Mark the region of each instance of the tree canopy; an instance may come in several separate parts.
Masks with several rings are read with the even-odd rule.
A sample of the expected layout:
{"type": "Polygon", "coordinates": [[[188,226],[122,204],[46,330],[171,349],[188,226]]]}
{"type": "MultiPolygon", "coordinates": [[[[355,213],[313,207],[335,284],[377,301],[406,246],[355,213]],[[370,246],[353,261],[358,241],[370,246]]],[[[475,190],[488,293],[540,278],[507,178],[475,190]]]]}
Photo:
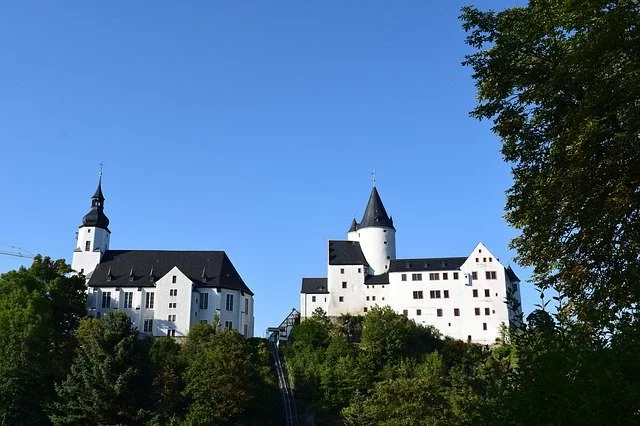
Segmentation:
{"type": "Polygon", "coordinates": [[[482,11],[473,7],[465,7],[461,17],[464,29],[468,32],[467,43],[477,51],[468,55],[463,63],[472,68],[478,92],[478,105],[471,113],[476,119],[493,119],[493,130],[502,140],[502,155],[511,164],[514,181],[507,194],[506,220],[522,232],[511,242],[520,264],[534,267],[534,281],[544,289],[553,288],[570,301],[565,307],[579,318],[595,327],[612,331],[620,319],[638,308],[640,289],[636,282],[640,272],[640,108],[640,3],[636,0],[531,0],[527,6],[510,8],[500,12],[482,11]]]}

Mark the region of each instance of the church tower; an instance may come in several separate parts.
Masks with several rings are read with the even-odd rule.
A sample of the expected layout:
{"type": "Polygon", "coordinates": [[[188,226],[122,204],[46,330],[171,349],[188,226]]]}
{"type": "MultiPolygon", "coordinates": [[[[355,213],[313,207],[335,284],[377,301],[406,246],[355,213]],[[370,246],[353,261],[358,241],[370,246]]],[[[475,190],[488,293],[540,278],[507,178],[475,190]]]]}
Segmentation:
{"type": "Polygon", "coordinates": [[[77,243],[73,254],[72,265],[72,269],[79,273],[83,274],[88,278],[100,261],[105,251],[109,249],[110,230],[108,228],[109,220],[104,213],[104,198],[101,187],[101,177],[100,175],[98,186],[92,198],[91,209],[84,217],[82,223],[77,232],[77,243]]]}
{"type": "Polygon", "coordinates": [[[392,218],[387,213],[375,185],[371,193],[361,222],[357,223],[354,219],[348,233],[348,240],[353,241],[359,241],[363,253],[369,264],[371,270],[369,272],[374,275],[379,275],[388,272],[390,260],[395,260],[396,256],[395,239],[395,231],[392,218]]]}

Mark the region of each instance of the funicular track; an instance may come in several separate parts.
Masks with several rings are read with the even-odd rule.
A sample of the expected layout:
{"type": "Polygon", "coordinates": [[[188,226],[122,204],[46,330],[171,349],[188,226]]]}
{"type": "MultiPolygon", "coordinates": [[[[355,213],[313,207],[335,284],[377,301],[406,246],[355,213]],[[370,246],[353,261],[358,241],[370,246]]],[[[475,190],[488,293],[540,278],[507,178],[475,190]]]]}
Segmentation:
{"type": "Polygon", "coordinates": [[[271,348],[279,384],[285,418],[285,424],[288,426],[298,426],[298,421],[293,392],[289,384],[288,378],[285,370],[281,354],[278,348],[278,341],[270,343],[271,348]]]}

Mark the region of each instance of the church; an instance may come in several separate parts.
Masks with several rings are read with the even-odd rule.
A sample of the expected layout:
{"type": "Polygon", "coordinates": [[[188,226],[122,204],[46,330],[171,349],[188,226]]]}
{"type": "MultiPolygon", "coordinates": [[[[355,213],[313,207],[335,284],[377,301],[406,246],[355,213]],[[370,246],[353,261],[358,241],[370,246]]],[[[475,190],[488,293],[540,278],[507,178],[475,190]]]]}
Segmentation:
{"type": "Polygon", "coordinates": [[[482,242],[478,243],[467,256],[452,257],[396,259],[395,223],[386,210],[374,183],[362,220],[358,223],[354,218],[345,240],[328,240],[328,266],[327,277],[302,279],[300,306],[301,318],[310,317],[316,308],[321,308],[332,318],[343,314],[362,315],[375,306],[387,306],[420,324],[435,326],[444,336],[484,344],[491,344],[500,338],[501,324],[508,326],[516,320],[518,312],[506,303],[508,294],[520,303],[520,281],[512,269],[501,264],[482,242]]]}
{"type": "Polygon", "coordinates": [[[88,290],[87,304],[89,315],[98,318],[113,310],[121,310],[127,314],[139,331],[153,335],[179,337],[186,336],[192,325],[203,322],[213,324],[217,323],[222,327],[236,330],[246,337],[254,337],[254,308],[253,293],[245,283],[224,251],[114,250],[110,250],[110,239],[109,220],[104,212],[104,200],[100,177],[97,188],[91,199],[91,210],[85,215],[77,233],[77,241],[72,260],[72,269],[86,277],[88,290]]]}

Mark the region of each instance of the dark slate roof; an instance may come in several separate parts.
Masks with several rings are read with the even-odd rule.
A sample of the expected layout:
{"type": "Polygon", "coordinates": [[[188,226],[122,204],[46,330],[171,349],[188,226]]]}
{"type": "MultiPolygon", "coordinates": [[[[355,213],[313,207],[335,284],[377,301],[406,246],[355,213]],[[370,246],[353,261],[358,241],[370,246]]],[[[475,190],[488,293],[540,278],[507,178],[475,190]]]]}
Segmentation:
{"type": "Polygon", "coordinates": [[[101,228],[108,230],[109,220],[104,213],[104,198],[101,187],[101,177],[100,179],[96,191],[92,197],[92,204],[91,211],[83,217],[82,226],[89,226],[101,228]]]}
{"type": "Polygon", "coordinates": [[[363,218],[360,224],[358,224],[358,229],[366,227],[385,227],[394,228],[392,219],[388,215],[376,188],[373,187],[363,218]]]}
{"type": "Polygon", "coordinates": [[[149,279],[152,273],[156,281],[165,275],[175,266],[194,282],[196,287],[218,287],[236,290],[241,290],[253,295],[251,291],[246,285],[224,251],[173,251],[151,250],[107,250],[89,279],[88,286],[93,287],[109,286],[124,287],[136,287],[155,286],[154,281],[149,279]],[[130,277],[132,270],[134,279],[130,281],[130,277]],[[110,273],[112,281],[107,281],[110,273]]]}
{"type": "Polygon", "coordinates": [[[101,185],[101,178],[100,176],[98,186],[93,196],[92,195],[92,199],[97,199],[101,201],[104,201],[105,199],[102,192],[101,185]]]}
{"type": "Polygon", "coordinates": [[[328,294],[327,285],[327,278],[303,278],[302,281],[301,293],[310,294],[328,294]]]}
{"type": "Polygon", "coordinates": [[[348,232],[352,232],[357,231],[358,227],[357,220],[356,222],[355,217],[352,222],[351,226],[348,231],[348,232]]]}
{"type": "Polygon", "coordinates": [[[513,270],[510,265],[506,268],[505,267],[505,272],[507,276],[511,282],[520,282],[520,280],[517,276],[513,270]]]}
{"type": "Polygon", "coordinates": [[[383,274],[377,275],[370,275],[365,278],[365,284],[369,285],[384,284],[389,284],[389,276],[388,272],[383,274]]]}
{"type": "Polygon", "coordinates": [[[363,253],[359,242],[354,241],[330,240],[328,249],[329,251],[329,265],[368,265],[367,261],[363,253]]]}
{"type": "Polygon", "coordinates": [[[467,259],[467,257],[447,257],[443,258],[428,258],[406,259],[401,259],[391,260],[389,270],[391,272],[402,272],[425,271],[436,271],[459,270],[461,266],[467,259]]]}

